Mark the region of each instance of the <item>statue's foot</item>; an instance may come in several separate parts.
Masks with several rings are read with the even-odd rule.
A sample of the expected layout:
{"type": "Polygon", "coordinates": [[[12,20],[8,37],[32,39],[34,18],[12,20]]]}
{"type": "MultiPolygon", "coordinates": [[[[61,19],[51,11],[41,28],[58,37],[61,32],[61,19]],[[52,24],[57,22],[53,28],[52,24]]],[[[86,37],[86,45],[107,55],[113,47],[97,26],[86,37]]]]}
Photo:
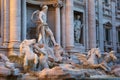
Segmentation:
{"type": "Polygon", "coordinates": [[[55,43],[54,46],[59,46],[59,44],[57,43],[55,43]]]}

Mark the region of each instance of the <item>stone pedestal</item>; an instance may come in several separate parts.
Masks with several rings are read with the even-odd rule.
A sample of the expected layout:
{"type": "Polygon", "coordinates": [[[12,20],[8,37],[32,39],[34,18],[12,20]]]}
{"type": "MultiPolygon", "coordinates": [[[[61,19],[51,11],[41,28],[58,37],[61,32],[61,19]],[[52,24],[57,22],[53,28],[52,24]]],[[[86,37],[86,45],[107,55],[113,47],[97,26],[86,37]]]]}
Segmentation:
{"type": "Polygon", "coordinates": [[[85,53],[85,46],[82,45],[84,44],[75,43],[75,47],[71,50],[70,50],[67,52],[78,53],[78,52],[81,53],[85,53]]]}

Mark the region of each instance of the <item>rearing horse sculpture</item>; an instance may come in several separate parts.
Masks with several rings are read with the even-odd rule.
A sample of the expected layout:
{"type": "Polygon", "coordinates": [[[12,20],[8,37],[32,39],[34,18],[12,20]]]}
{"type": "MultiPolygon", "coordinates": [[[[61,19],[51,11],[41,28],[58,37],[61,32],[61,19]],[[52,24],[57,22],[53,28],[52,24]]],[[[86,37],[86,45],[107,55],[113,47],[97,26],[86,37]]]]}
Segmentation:
{"type": "Polygon", "coordinates": [[[20,45],[20,57],[24,56],[24,64],[23,65],[25,69],[28,65],[28,61],[31,60],[35,61],[33,62],[34,68],[35,69],[37,65],[38,61],[38,57],[33,51],[32,45],[36,43],[36,40],[34,39],[30,39],[32,40],[24,40],[20,45]]]}
{"type": "Polygon", "coordinates": [[[99,48],[92,48],[88,53],[87,57],[88,59],[87,58],[88,63],[93,64],[98,64],[98,63],[97,59],[101,57],[101,54],[99,48]]]}

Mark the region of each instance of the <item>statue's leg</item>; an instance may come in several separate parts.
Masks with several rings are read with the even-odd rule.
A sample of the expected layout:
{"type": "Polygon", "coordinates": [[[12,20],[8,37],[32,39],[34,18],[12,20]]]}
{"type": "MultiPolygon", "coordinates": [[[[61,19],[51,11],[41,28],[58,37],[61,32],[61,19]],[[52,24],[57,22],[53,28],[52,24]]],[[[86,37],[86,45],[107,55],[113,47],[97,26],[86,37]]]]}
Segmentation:
{"type": "Polygon", "coordinates": [[[99,63],[99,67],[106,71],[107,71],[106,67],[100,64],[99,63]]]}
{"type": "Polygon", "coordinates": [[[46,31],[48,35],[49,35],[51,39],[55,46],[57,44],[53,35],[52,31],[48,28],[47,27],[46,31]]]}
{"type": "Polygon", "coordinates": [[[81,37],[81,30],[80,28],[79,35],[79,40],[81,37]]]}
{"type": "Polygon", "coordinates": [[[35,53],[34,58],[35,56],[34,61],[34,69],[35,71],[38,63],[38,57],[35,53]]]}
{"type": "Polygon", "coordinates": [[[41,26],[42,25],[38,24],[36,32],[37,32],[37,36],[40,32],[40,30],[41,26]]]}
{"type": "Polygon", "coordinates": [[[42,26],[41,29],[42,39],[42,41],[45,45],[45,26],[42,26]]]}
{"type": "Polygon", "coordinates": [[[38,41],[36,42],[40,42],[42,38],[41,27],[42,27],[41,24],[38,24],[37,31],[38,41]]]}
{"type": "Polygon", "coordinates": [[[24,58],[24,65],[23,63],[24,71],[27,72],[28,70],[28,61],[26,55],[24,58]]]}
{"type": "Polygon", "coordinates": [[[48,63],[47,57],[45,55],[41,55],[40,58],[40,64],[42,67],[42,69],[47,68],[49,68],[48,63]]]}
{"type": "Polygon", "coordinates": [[[77,30],[77,38],[78,44],[80,41],[80,35],[81,35],[79,30],[77,30]]]}
{"type": "Polygon", "coordinates": [[[38,44],[40,42],[42,38],[42,34],[40,32],[38,38],[38,44]]]}

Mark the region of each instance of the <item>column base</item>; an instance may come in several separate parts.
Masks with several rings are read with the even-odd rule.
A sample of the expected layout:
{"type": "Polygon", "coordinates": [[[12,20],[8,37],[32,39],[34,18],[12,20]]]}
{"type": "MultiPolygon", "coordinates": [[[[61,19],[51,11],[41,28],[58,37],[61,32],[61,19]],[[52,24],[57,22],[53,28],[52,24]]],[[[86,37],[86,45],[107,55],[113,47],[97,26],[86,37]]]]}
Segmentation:
{"type": "Polygon", "coordinates": [[[2,45],[2,47],[7,48],[8,48],[9,44],[9,42],[3,42],[2,45]]]}
{"type": "Polygon", "coordinates": [[[66,46],[65,50],[67,51],[65,52],[72,52],[72,48],[73,50],[74,46],[66,46]]]}
{"type": "Polygon", "coordinates": [[[69,47],[66,47],[66,52],[73,53],[85,53],[85,46],[84,46],[81,44],[75,44],[74,48],[73,46],[69,47]]]}

